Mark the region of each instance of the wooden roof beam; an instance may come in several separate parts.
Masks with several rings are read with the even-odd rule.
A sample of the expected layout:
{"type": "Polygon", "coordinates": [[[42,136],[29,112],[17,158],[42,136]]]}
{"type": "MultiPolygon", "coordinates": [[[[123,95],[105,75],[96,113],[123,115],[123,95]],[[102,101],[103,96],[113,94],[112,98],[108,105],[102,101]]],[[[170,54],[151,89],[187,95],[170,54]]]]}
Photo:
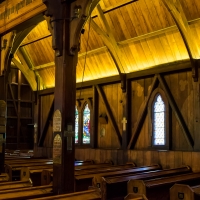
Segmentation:
{"type": "Polygon", "coordinates": [[[162,0],[163,3],[169,11],[175,22],[181,34],[187,50],[191,61],[192,67],[192,74],[194,81],[197,81],[198,79],[198,69],[199,61],[198,63],[199,57],[199,52],[193,36],[190,29],[189,24],[186,17],[180,2],[179,0],[173,1],[175,0],[162,0]]]}
{"type": "Polygon", "coordinates": [[[35,74],[31,69],[30,70],[26,64],[26,66],[22,64],[14,58],[12,58],[12,62],[16,65],[19,70],[21,70],[21,71],[25,77],[33,91],[36,91],[37,89],[37,84],[35,76],[35,74]]]}
{"type": "MultiPolygon", "coordinates": [[[[104,14],[114,10],[116,9],[124,6],[134,2],[139,0],[123,0],[119,2],[116,5],[108,7],[104,9],[103,8],[103,12],[104,14]]],[[[46,34],[40,36],[28,41],[24,42],[21,42],[23,43],[19,46],[23,46],[36,42],[51,36],[53,35],[50,33],[46,34]]],[[[97,16],[98,15],[94,14],[93,13],[92,18],[96,18],[97,16]]],[[[45,17],[44,17],[45,19],[47,18],[45,17]]]]}
{"type": "Polygon", "coordinates": [[[23,47],[20,47],[17,52],[17,54],[21,62],[21,63],[18,62],[17,66],[16,64],[16,60],[15,62],[12,60],[15,65],[20,69],[26,78],[30,85],[33,91],[39,90],[41,89],[45,89],[44,85],[43,84],[42,78],[40,77],[38,73],[33,71],[34,67],[34,66],[28,55],[26,51],[23,47]],[[27,72],[30,73],[30,81],[28,76],[27,72]],[[35,84],[33,80],[34,79],[35,79],[36,85],[35,87],[35,84]],[[18,65],[21,64],[22,66],[18,65]],[[26,72],[25,74],[23,73],[26,72]]]}
{"type": "Polygon", "coordinates": [[[93,19],[91,19],[91,25],[94,30],[100,35],[104,43],[107,47],[116,65],[118,71],[121,78],[121,83],[122,81],[121,87],[124,93],[126,90],[126,78],[127,68],[125,65],[125,61],[124,56],[121,51],[116,41],[109,25],[99,4],[97,6],[98,15],[104,27],[104,31],[95,23],[93,19]]]}

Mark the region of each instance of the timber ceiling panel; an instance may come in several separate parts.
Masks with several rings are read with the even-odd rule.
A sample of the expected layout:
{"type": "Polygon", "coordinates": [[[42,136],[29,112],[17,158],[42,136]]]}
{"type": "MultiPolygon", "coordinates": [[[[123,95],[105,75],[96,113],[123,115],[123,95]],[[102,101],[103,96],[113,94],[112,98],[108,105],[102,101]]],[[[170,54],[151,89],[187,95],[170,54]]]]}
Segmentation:
{"type": "MultiPolygon", "coordinates": [[[[146,69],[166,63],[176,62],[189,59],[188,53],[180,33],[169,11],[161,0],[139,0],[135,2],[130,0],[101,0],[99,4],[116,42],[124,58],[121,62],[122,66],[121,73],[128,73],[146,69]]],[[[92,28],[90,18],[84,27],[85,31],[84,34],[81,34],[81,42],[78,62],[77,67],[77,82],[87,81],[112,76],[119,74],[110,50],[106,47],[102,35],[92,28]]],[[[55,75],[54,52],[51,44],[52,38],[45,20],[36,26],[24,40],[21,45],[28,54],[35,68],[45,83],[46,87],[54,87],[55,75]]],[[[199,0],[179,0],[183,8],[183,10],[189,23],[194,40],[197,45],[199,52],[200,48],[200,4],[199,0]]],[[[91,16],[98,27],[109,35],[105,29],[105,21],[100,18],[96,7],[91,16]]]]}
{"type": "Polygon", "coordinates": [[[49,37],[44,39],[33,43],[29,44],[25,46],[24,47],[29,55],[30,55],[32,61],[35,67],[36,66],[42,65],[46,63],[53,62],[54,60],[54,49],[53,51],[51,41],[52,37],[49,37]]]}

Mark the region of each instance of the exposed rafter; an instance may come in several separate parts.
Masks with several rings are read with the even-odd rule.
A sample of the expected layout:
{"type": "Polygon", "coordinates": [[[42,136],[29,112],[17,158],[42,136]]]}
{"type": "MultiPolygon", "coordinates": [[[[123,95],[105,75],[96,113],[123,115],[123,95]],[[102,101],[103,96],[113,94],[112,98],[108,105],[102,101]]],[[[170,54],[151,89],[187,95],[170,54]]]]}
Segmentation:
{"type": "MultiPolygon", "coordinates": [[[[18,56],[22,64],[23,66],[24,64],[27,68],[31,69],[32,72],[34,68],[34,65],[29,57],[28,53],[26,51],[23,47],[20,47],[17,53],[18,56]]],[[[37,72],[33,72],[35,73],[35,77],[37,84],[40,84],[37,86],[37,90],[44,89],[46,88],[43,83],[42,79],[37,72]]]]}
{"type": "Polygon", "coordinates": [[[31,69],[30,70],[26,64],[26,66],[21,64],[21,63],[14,58],[12,58],[12,62],[16,65],[18,69],[20,69],[23,74],[28,82],[33,91],[36,91],[37,89],[37,84],[35,76],[35,74],[31,69]]]}
{"type": "Polygon", "coordinates": [[[194,79],[194,81],[197,81],[198,77],[198,71],[197,73],[198,66],[198,62],[194,61],[198,59],[199,59],[199,54],[198,49],[193,36],[190,29],[189,24],[186,17],[180,2],[179,0],[173,1],[175,0],[161,0],[169,11],[173,18],[181,34],[187,50],[191,61],[192,67],[192,75],[194,79]]]}

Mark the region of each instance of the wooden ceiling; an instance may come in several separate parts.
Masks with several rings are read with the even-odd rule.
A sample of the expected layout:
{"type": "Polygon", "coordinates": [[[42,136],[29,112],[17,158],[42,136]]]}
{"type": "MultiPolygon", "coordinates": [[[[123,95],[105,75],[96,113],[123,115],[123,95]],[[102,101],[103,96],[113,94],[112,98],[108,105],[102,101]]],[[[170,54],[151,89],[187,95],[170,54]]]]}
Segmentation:
{"type": "MultiPolygon", "coordinates": [[[[174,2],[179,1],[167,0],[140,0],[136,1],[130,0],[100,0],[99,6],[93,11],[92,16],[88,21],[84,27],[85,31],[81,36],[81,43],[77,68],[77,83],[84,81],[94,80],[117,75],[120,73],[129,73],[156,67],[166,63],[182,62],[189,59],[189,55],[186,46],[179,30],[171,14],[173,10],[169,11],[164,3],[165,1],[174,2]]],[[[52,38],[47,26],[47,22],[44,20],[37,25],[27,36],[23,41],[16,53],[15,58],[19,59],[23,63],[20,55],[27,55],[25,60],[29,60],[28,67],[42,79],[42,89],[54,87],[55,75],[54,52],[51,45],[52,38]]],[[[180,10],[180,21],[182,16],[185,15],[187,21],[191,32],[189,36],[192,36],[193,42],[196,49],[196,59],[199,59],[200,53],[200,4],[199,0],[179,0],[183,10],[182,14],[180,10]]]]}

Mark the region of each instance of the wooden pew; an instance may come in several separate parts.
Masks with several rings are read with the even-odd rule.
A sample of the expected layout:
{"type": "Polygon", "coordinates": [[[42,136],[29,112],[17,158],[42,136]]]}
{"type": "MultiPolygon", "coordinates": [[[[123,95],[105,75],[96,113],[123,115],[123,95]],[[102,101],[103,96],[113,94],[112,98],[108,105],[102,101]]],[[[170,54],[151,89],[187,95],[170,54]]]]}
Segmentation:
{"type": "Polygon", "coordinates": [[[19,188],[23,188],[32,187],[32,181],[30,179],[27,181],[20,181],[4,182],[0,183],[0,191],[5,190],[7,190],[19,188]]]}
{"type": "Polygon", "coordinates": [[[41,179],[42,171],[46,169],[46,170],[50,170],[51,168],[53,171],[53,165],[48,165],[42,166],[43,165],[39,166],[25,167],[23,167],[21,169],[20,176],[20,180],[23,181],[27,181],[25,180],[31,179],[33,183],[33,186],[41,186],[41,179]]]}
{"type": "Polygon", "coordinates": [[[105,176],[113,176],[125,174],[130,174],[137,173],[141,172],[141,173],[146,171],[162,169],[160,165],[153,165],[151,166],[136,167],[131,169],[127,169],[115,171],[108,171],[97,173],[92,174],[92,173],[87,174],[83,175],[79,175],[75,176],[75,186],[76,190],[74,191],[81,191],[86,190],[89,186],[96,185],[91,182],[95,181],[97,180],[92,178],[97,177],[98,177],[98,180],[105,176]]]}
{"type": "MultiPolygon", "coordinates": [[[[127,169],[131,169],[135,167],[135,164],[133,163],[122,165],[113,165],[102,163],[100,163],[95,165],[79,166],[75,166],[75,175],[84,175],[90,173],[94,173],[92,174],[104,172],[107,171],[117,171],[127,169]]],[[[53,171],[53,167],[52,169],[48,169],[44,170],[43,171],[41,175],[41,185],[48,185],[51,181],[52,183],[53,171]]]]}
{"type": "Polygon", "coordinates": [[[52,189],[52,185],[48,185],[46,186],[40,186],[36,187],[22,188],[18,189],[6,190],[0,191],[0,199],[3,200],[21,200],[37,198],[41,197],[45,197],[49,196],[53,194],[52,189]]]}
{"type": "Polygon", "coordinates": [[[9,177],[9,181],[13,181],[20,180],[21,168],[24,167],[40,166],[49,166],[49,165],[53,166],[53,162],[35,163],[30,163],[26,162],[28,163],[15,163],[5,164],[5,172],[8,173],[9,177]]]}
{"type": "Polygon", "coordinates": [[[148,200],[145,195],[141,194],[135,194],[131,193],[127,195],[124,199],[125,200],[148,200]]]}
{"type": "MultiPolygon", "coordinates": [[[[41,179],[42,175],[42,171],[45,169],[50,171],[53,172],[53,166],[51,165],[46,166],[46,165],[44,166],[37,166],[25,167],[21,167],[21,171],[20,180],[24,180],[24,181],[29,179],[30,178],[31,178],[33,182],[33,186],[47,185],[52,181],[48,181],[47,183],[46,177],[44,174],[44,179],[45,180],[41,179]]],[[[92,165],[92,167],[96,166],[97,168],[102,167],[109,167],[112,165],[105,163],[99,164],[93,165],[95,164],[89,164],[91,162],[87,162],[88,164],[89,165],[87,165],[83,162],[79,162],[80,165],[80,163],[84,164],[81,166],[81,165],[75,166],[76,173],[80,173],[81,169],[81,167],[86,167],[86,165],[89,169],[92,165]]],[[[86,174],[86,172],[84,173],[83,171],[81,172],[85,174],[86,174]]],[[[75,164],[76,165],[76,161],[75,164]]],[[[132,166],[131,164],[130,166],[132,166]]]]}
{"type": "Polygon", "coordinates": [[[101,194],[100,190],[96,188],[97,189],[94,189],[78,192],[66,194],[52,196],[50,197],[37,198],[37,200],[57,200],[55,199],[60,200],[101,200],[101,194]]]}
{"type": "Polygon", "coordinates": [[[9,175],[7,173],[3,173],[1,174],[0,175],[0,182],[10,181],[9,180],[9,175]]]}
{"type": "Polygon", "coordinates": [[[191,168],[188,166],[182,166],[182,167],[171,169],[160,170],[152,171],[145,172],[141,174],[133,174],[109,177],[110,176],[104,177],[102,177],[102,181],[99,185],[96,178],[96,181],[93,181],[94,187],[97,186],[101,185],[102,196],[102,200],[104,200],[112,198],[120,197],[123,199],[124,195],[125,197],[127,193],[127,185],[128,181],[132,179],[132,180],[136,179],[145,180],[154,178],[163,177],[181,174],[188,173],[192,172],[191,171],[191,168]]]}
{"type": "Polygon", "coordinates": [[[200,185],[192,186],[181,184],[177,184],[173,185],[170,189],[170,200],[181,200],[179,199],[188,200],[199,200],[200,198],[200,185]]]}
{"type": "MultiPolygon", "coordinates": [[[[48,159],[46,162],[46,160],[39,162],[38,163],[36,159],[36,162],[29,162],[23,163],[17,161],[16,163],[5,163],[5,172],[9,174],[10,181],[13,181],[20,180],[21,176],[21,169],[24,167],[31,167],[31,168],[35,167],[35,169],[42,169],[52,168],[53,166],[53,161],[51,160],[49,161],[48,159]]],[[[93,161],[89,160],[91,161],[75,161],[75,166],[78,166],[80,168],[82,166],[87,167],[85,166],[89,166],[92,162],[93,165],[93,161]]],[[[107,165],[109,164],[104,164],[107,165]]],[[[24,173],[26,173],[25,171],[24,173]]],[[[23,180],[25,180],[24,178],[23,180]]],[[[41,171],[42,173],[42,170],[41,171]]]]}
{"type": "Polygon", "coordinates": [[[106,172],[95,174],[93,174],[92,185],[92,186],[96,187],[101,188],[102,178],[103,177],[108,177],[119,176],[126,175],[130,176],[131,174],[142,173],[153,170],[161,170],[161,166],[156,164],[157,165],[146,166],[136,167],[132,169],[124,169],[124,170],[120,172],[119,170],[115,172],[116,171],[112,172],[106,172]]]}
{"type": "Polygon", "coordinates": [[[187,184],[191,186],[200,184],[200,172],[191,173],[173,176],[161,178],[146,180],[130,180],[128,183],[128,189],[127,187],[128,193],[138,193],[146,195],[146,197],[150,200],[158,200],[162,199],[163,200],[167,200],[170,198],[170,194],[169,189],[176,183],[187,184]]]}

